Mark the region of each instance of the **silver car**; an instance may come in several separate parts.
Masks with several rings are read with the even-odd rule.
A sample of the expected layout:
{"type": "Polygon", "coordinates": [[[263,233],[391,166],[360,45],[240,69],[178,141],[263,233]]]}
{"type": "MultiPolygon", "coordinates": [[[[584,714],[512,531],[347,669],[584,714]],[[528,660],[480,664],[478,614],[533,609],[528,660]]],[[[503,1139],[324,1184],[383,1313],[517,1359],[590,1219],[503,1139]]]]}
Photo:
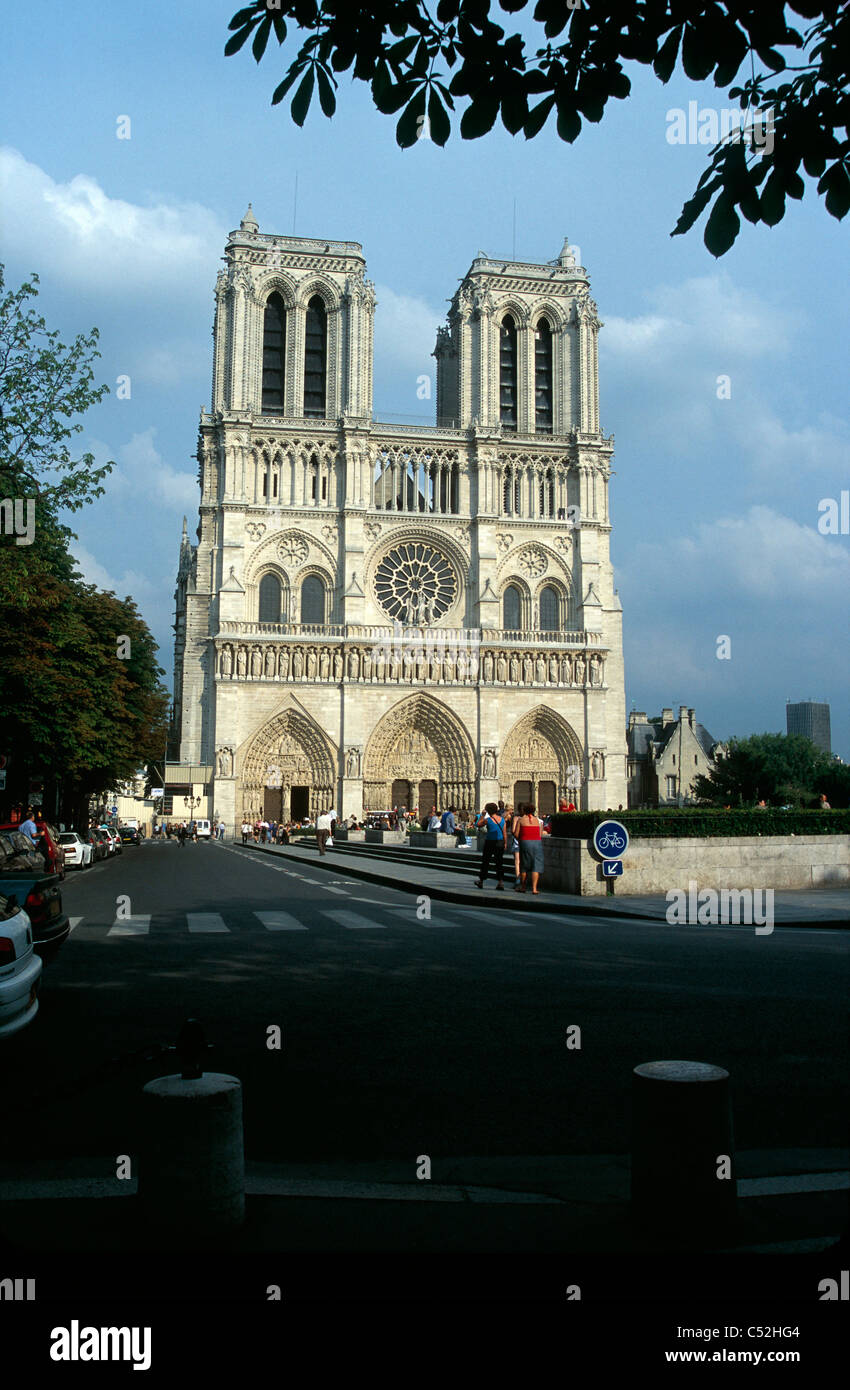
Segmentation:
{"type": "Polygon", "coordinates": [[[10,910],[7,899],[0,894],[0,1040],[17,1032],[33,1021],[38,1010],[38,995],[42,974],[42,959],[33,951],[33,938],[31,922],[27,913],[17,906],[10,910]]]}

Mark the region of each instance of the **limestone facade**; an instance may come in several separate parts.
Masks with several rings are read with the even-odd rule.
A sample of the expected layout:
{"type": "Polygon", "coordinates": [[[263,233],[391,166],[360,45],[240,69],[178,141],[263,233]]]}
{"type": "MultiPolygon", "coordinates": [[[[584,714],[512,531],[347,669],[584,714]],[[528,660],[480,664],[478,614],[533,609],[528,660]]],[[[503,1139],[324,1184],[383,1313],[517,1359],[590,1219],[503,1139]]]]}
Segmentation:
{"type": "Polygon", "coordinates": [[[479,255],[460,285],[437,339],[437,425],[413,428],[372,419],[373,294],[360,244],[261,234],[251,209],[228,240],[216,287],[212,404],[201,415],[198,449],[200,500],[197,546],[183,533],[176,596],[173,758],[210,767],[214,808],[229,824],[260,813],[297,817],[331,804],[346,815],[403,804],[474,809],[488,799],[534,799],[543,812],[565,795],[588,810],[626,802],[626,757],[621,605],[611,582],[608,495],[613,442],[598,429],[597,315],[586,275],[567,246],[551,264],[500,263],[479,255]]]}

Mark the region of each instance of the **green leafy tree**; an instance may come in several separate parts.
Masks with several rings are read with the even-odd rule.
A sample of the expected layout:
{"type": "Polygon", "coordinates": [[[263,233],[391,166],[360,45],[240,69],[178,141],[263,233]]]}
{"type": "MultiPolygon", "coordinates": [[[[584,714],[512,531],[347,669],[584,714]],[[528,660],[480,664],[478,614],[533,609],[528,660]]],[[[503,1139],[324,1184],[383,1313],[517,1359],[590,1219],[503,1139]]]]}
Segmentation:
{"type": "Polygon", "coordinates": [[[809,805],[816,801],[819,793],[831,784],[828,780],[835,764],[807,738],[797,735],[764,733],[730,741],[727,755],[718,760],[710,776],[696,778],[695,793],[701,801],[717,805],[745,806],[763,800],[774,805],[809,805]]]}
{"type": "Polygon", "coordinates": [[[36,496],[39,523],[48,514],[55,520],[61,510],[75,511],[104,492],[103,480],[115,465],[110,461],[97,468],[92,453],[73,458],[68,442],[84,428],[80,416],[109,393],[106,385],[94,386],[93,362],[97,357],[98,329],[79,335],[70,346],[62,343],[57,330],[50,330],[27,302],[37,296],[39,279],[35,273],[16,290],[5,290],[5,268],[0,264],[0,466],[5,496],[22,497],[36,496]]]}
{"type": "MultiPolygon", "coordinates": [[[[608,100],[628,98],[632,86],[624,63],[648,65],[664,84],[680,68],[694,82],[710,78],[743,110],[773,113],[770,145],[754,128],[749,137],[719,143],[693,197],[686,203],[673,234],[687,232],[715,194],[704,236],[706,247],[719,257],[733,244],[741,224],[737,209],[750,221],[774,225],[784,217],[786,197],[803,197],[802,166],[833,216],[843,218],[850,206],[850,162],[848,72],[850,61],[850,10],[842,0],[598,0],[538,0],[525,27],[534,37],[508,32],[490,18],[491,0],[438,0],[433,16],[427,0],[372,0],[368,5],[339,0],[255,0],[233,15],[225,55],[237,53],[251,37],[253,56],[259,64],[272,37],[285,48],[291,26],[306,35],[271,98],[275,105],[291,93],[291,118],[302,127],[315,92],[327,118],[336,112],[337,73],[351,70],[353,79],[368,83],[377,110],[397,116],[397,144],[409,148],[426,131],[432,142],[445,146],[458,104],[463,103],[459,132],[464,140],[484,137],[500,118],[507,132],[532,139],[552,120],[561,140],[575,142],[584,121],[601,122],[608,100]],[[812,22],[801,30],[798,17],[812,22]]],[[[501,0],[500,9],[512,14],[527,10],[529,0],[501,0]]]]}

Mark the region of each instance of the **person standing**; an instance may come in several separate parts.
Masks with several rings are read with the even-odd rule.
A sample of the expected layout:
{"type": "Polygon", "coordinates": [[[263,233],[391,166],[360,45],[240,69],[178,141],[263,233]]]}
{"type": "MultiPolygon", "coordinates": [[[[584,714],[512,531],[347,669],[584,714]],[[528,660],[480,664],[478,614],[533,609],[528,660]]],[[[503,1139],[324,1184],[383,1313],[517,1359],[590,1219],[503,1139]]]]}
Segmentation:
{"type": "Polygon", "coordinates": [[[33,817],[33,808],[29,808],[27,814],[27,819],[20,823],[17,829],[28,837],[33,845],[36,846],[39,836],[39,829],[33,817]]]}
{"type": "Polygon", "coordinates": [[[522,874],[522,883],[520,891],[525,892],[527,883],[530,877],[532,895],[538,895],[538,881],[544,867],[542,841],[543,828],[535,813],[535,804],[530,802],[521,807],[521,813],[516,822],[516,833],[520,848],[520,858],[522,874]]]}
{"type": "Polygon", "coordinates": [[[187,836],[187,828],[184,822],[181,823],[178,829],[178,841],[180,848],[184,847],[187,836]]]}
{"type": "Polygon", "coordinates": [[[479,828],[485,829],[485,841],[482,854],[482,860],[480,877],[476,881],[476,886],[481,889],[488,874],[491,859],[494,860],[497,890],[504,891],[504,877],[503,860],[505,845],[506,822],[504,813],[500,811],[496,803],[490,802],[486,806],[477,823],[479,828]]]}
{"type": "Polygon", "coordinates": [[[508,806],[505,813],[508,830],[507,835],[507,850],[513,856],[515,877],[515,891],[520,891],[521,887],[520,854],[520,846],[517,836],[516,830],[518,819],[515,815],[512,807],[508,806]]]}
{"type": "Polygon", "coordinates": [[[326,845],[330,834],[331,818],[329,810],[325,810],[318,817],[316,823],[316,837],[320,856],[324,856],[326,852],[326,845]]]}

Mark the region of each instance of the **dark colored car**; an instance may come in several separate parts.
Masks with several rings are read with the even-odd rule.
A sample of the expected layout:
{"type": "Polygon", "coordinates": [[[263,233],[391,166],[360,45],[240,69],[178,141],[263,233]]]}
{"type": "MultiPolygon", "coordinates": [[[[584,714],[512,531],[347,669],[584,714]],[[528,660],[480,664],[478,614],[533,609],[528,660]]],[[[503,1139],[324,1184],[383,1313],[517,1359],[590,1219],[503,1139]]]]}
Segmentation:
{"type": "Polygon", "coordinates": [[[70,934],[70,922],[63,909],[59,876],[46,871],[43,857],[21,831],[0,831],[0,894],[11,902],[15,902],[27,912],[32,925],[34,949],[46,965],[51,961],[70,934]]]}
{"type": "Polygon", "coordinates": [[[123,826],[119,828],[119,833],[122,844],[133,844],[138,846],[140,843],[140,838],[138,830],[134,827],[130,826],[123,826]]]}
{"type": "MultiPolygon", "coordinates": [[[[50,872],[57,874],[61,881],[65,879],[65,859],[64,850],[59,841],[59,833],[51,824],[39,818],[36,822],[38,836],[35,847],[41,856],[43,866],[50,872]]],[[[0,833],[7,832],[24,833],[19,831],[18,827],[9,823],[2,823],[0,827],[0,833]]]]}
{"type": "Polygon", "coordinates": [[[93,857],[93,862],[99,862],[108,857],[108,845],[106,839],[96,831],[90,828],[84,836],[92,847],[93,857]]]}

